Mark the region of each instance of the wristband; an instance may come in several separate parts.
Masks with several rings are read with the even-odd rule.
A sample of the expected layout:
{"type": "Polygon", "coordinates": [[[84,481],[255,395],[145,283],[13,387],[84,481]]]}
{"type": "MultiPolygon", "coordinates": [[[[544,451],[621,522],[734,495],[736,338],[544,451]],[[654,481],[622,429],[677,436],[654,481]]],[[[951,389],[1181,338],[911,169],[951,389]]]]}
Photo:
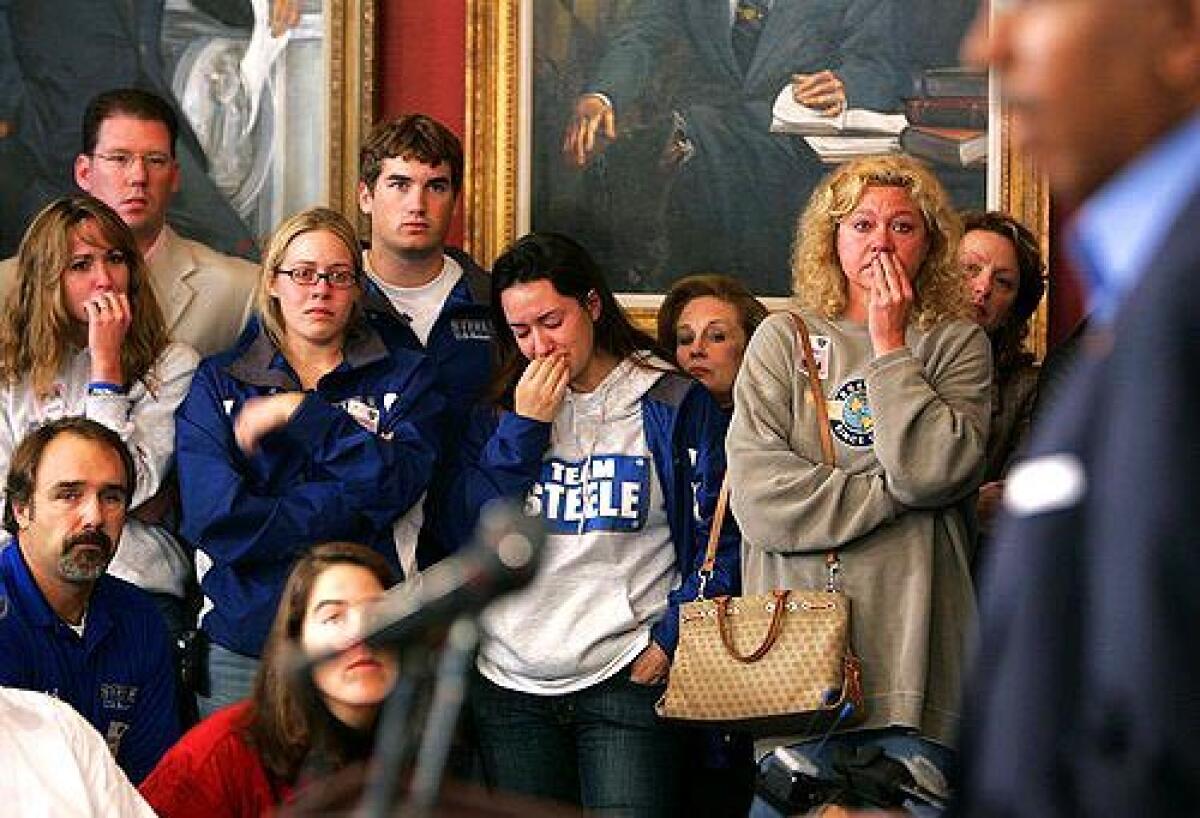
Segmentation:
{"type": "Polygon", "coordinates": [[[120,384],[104,381],[92,381],[87,384],[87,394],[90,396],[118,396],[127,394],[127,388],[120,384]]]}

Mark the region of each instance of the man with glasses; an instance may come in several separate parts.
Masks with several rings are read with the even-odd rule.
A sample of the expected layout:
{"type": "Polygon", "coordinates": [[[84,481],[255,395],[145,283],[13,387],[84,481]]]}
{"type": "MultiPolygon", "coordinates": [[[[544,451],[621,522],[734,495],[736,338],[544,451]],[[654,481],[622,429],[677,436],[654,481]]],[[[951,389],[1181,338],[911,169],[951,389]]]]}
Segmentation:
{"type": "MultiPolygon", "coordinates": [[[[179,236],[167,223],[167,212],[174,195],[179,191],[181,174],[176,152],[180,124],[173,108],[162,98],[141,89],[115,89],[98,94],[86,107],[82,125],[82,151],[74,161],[74,178],[79,187],[112,207],[132,230],[150,269],[150,278],[172,339],[193,346],[203,357],[231,348],[253,310],[253,296],[258,273],[253,263],[216,252],[204,244],[179,236]]],[[[11,260],[0,263],[0,285],[8,288],[15,274],[15,263],[11,260]]]]}
{"type": "MultiPolygon", "coordinates": [[[[78,148],[76,127],[86,102],[105,89],[124,86],[143,88],[170,99],[171,85],[160,45],[166,0],[0,0],[0,177],[20,176],[22,184],[10,201],[0,200],[0,253],[13,253],[25,224],[51,199],[71,193],[71,160],[78,148]]],[[[171,222],[185,235],[227,252],[253,253],[255,244],[246,226],[206,173],[207,161],[195,134],[184,126],[178,154],[186,189],[173,202],[171,222]]],[[[226,24],[245,25],[251,0],[192,0],[193,5],[226,24]]],[[[0,195],[11,192],[6,178],[0,185],[0,195]]]]}

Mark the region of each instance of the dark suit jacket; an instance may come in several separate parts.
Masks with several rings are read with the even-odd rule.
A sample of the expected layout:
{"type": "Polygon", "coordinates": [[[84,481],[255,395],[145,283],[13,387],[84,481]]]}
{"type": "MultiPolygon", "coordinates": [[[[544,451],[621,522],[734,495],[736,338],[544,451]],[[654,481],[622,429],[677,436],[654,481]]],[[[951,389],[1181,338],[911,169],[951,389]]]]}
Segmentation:
{"type": "Polygon", "coordinates": [[[1046,416],[1039,419],[1026,463],[1009,473],[1009,490],[1014,492],[1032,467],[1048,477],[1031,495],[1045,506],[1039,512],[1003,518],[983,583],[981,650],[967,698],[960,813],[969,816],[1193,816],[1200,808],[1200,507],[1200,426],[1192,423],[1193,400],[1200,400],[1200,284],[1200,194],[1197,190],[1148,272],[1124,304],[1105,344],[1095,336],[1083,345],[1079,364],[1046,416]],[[1079,492],[1065,490],[1077,478],[1079,492]]]}
{"type": "Polygon", "coordinates": [[[770,104],[792,75],[832,68],[846,84],[850,106],[882,109],[895,107],[903,68],[896,36],[896,8],[892,0],[774,0],[748,71],[743,75],[732,51],[729,6],[725,0],[648,0],[635,6],[627,23],[616,32],[596,70],[591,90],[602,91],[613,100],[617,116],[648,87],[673,43],[684,39],[686,66],[681,72],[680,96],[682,104],[701,103],[717,106],[755,101],[761,126],[769,125],[770,104]]]}

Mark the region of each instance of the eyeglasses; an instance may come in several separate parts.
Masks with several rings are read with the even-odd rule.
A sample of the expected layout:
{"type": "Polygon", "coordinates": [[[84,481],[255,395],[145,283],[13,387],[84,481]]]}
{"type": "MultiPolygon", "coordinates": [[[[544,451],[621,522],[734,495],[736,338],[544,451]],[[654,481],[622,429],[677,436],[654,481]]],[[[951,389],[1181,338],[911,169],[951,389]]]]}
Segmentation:
{"type": "Polygon", "coordinates": [[[169,154],[158,152],[136,153],[126,151],[115,151],[106,153],[93,153],[92,156],[108,163],[123,171],[130,169],[135,161],[140,159],[146,166],[148,170],[159,172],[169,169],[173,162],[173,158],[169,154]]]}
{"type": "Polygon", "coordinates": [[[354,286],[359,282],[360,276],[356,269],[348,267],[331,267],[324,270],[309,266],[303,266],[290,269],[275,268],[275,273],[289,276],[296,284],[307,287],[315,286],[320,280],[326,281],[330,287],[337,289],[347,289],[354,286]]]}

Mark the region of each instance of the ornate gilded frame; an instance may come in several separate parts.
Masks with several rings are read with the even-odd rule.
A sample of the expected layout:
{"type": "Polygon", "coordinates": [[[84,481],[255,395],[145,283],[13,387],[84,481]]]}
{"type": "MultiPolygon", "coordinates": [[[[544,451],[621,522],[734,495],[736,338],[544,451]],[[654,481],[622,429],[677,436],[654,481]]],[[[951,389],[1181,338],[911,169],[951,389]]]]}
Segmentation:
{"type": "Polygon", "coordinates": [[[374,122],[377,6],[376,0],[326,0],[327,15],[326,24],[328,71],[328,151],[326,176],[329,206],[343,213],[357,213],[358,148],[374,122]]]}
{"type": "MultiPolygon", "coordinates": [[[[529,133],[522,126],[521,112],[530,94],[528,74],[522,63],[531,26],[531,3],[527,0],[467,0],[466,63],[466,145],[467,159],[464,218],[466,247],[481,263],[489,263],[526,225],[521,223],[521,204],[528,196],[529,133]]],[[[992,155],[998,154],[1001,161],[989,163],[988,206],[1009,212],[1037,232],[1045,258],[1049,258],[1049,192],[1043,176],[1012,141],[1009,113],[996,107],[991,120],[1001,125],[991,130],[992,155]]],[[[651,327],[659,296],[629,295],[621,298],[639,323],[651,327]]],[[[1034,319],[1029,345],[1040,359],[1046,351],[1047,299],[1043,301],[1034,319]]]]}

